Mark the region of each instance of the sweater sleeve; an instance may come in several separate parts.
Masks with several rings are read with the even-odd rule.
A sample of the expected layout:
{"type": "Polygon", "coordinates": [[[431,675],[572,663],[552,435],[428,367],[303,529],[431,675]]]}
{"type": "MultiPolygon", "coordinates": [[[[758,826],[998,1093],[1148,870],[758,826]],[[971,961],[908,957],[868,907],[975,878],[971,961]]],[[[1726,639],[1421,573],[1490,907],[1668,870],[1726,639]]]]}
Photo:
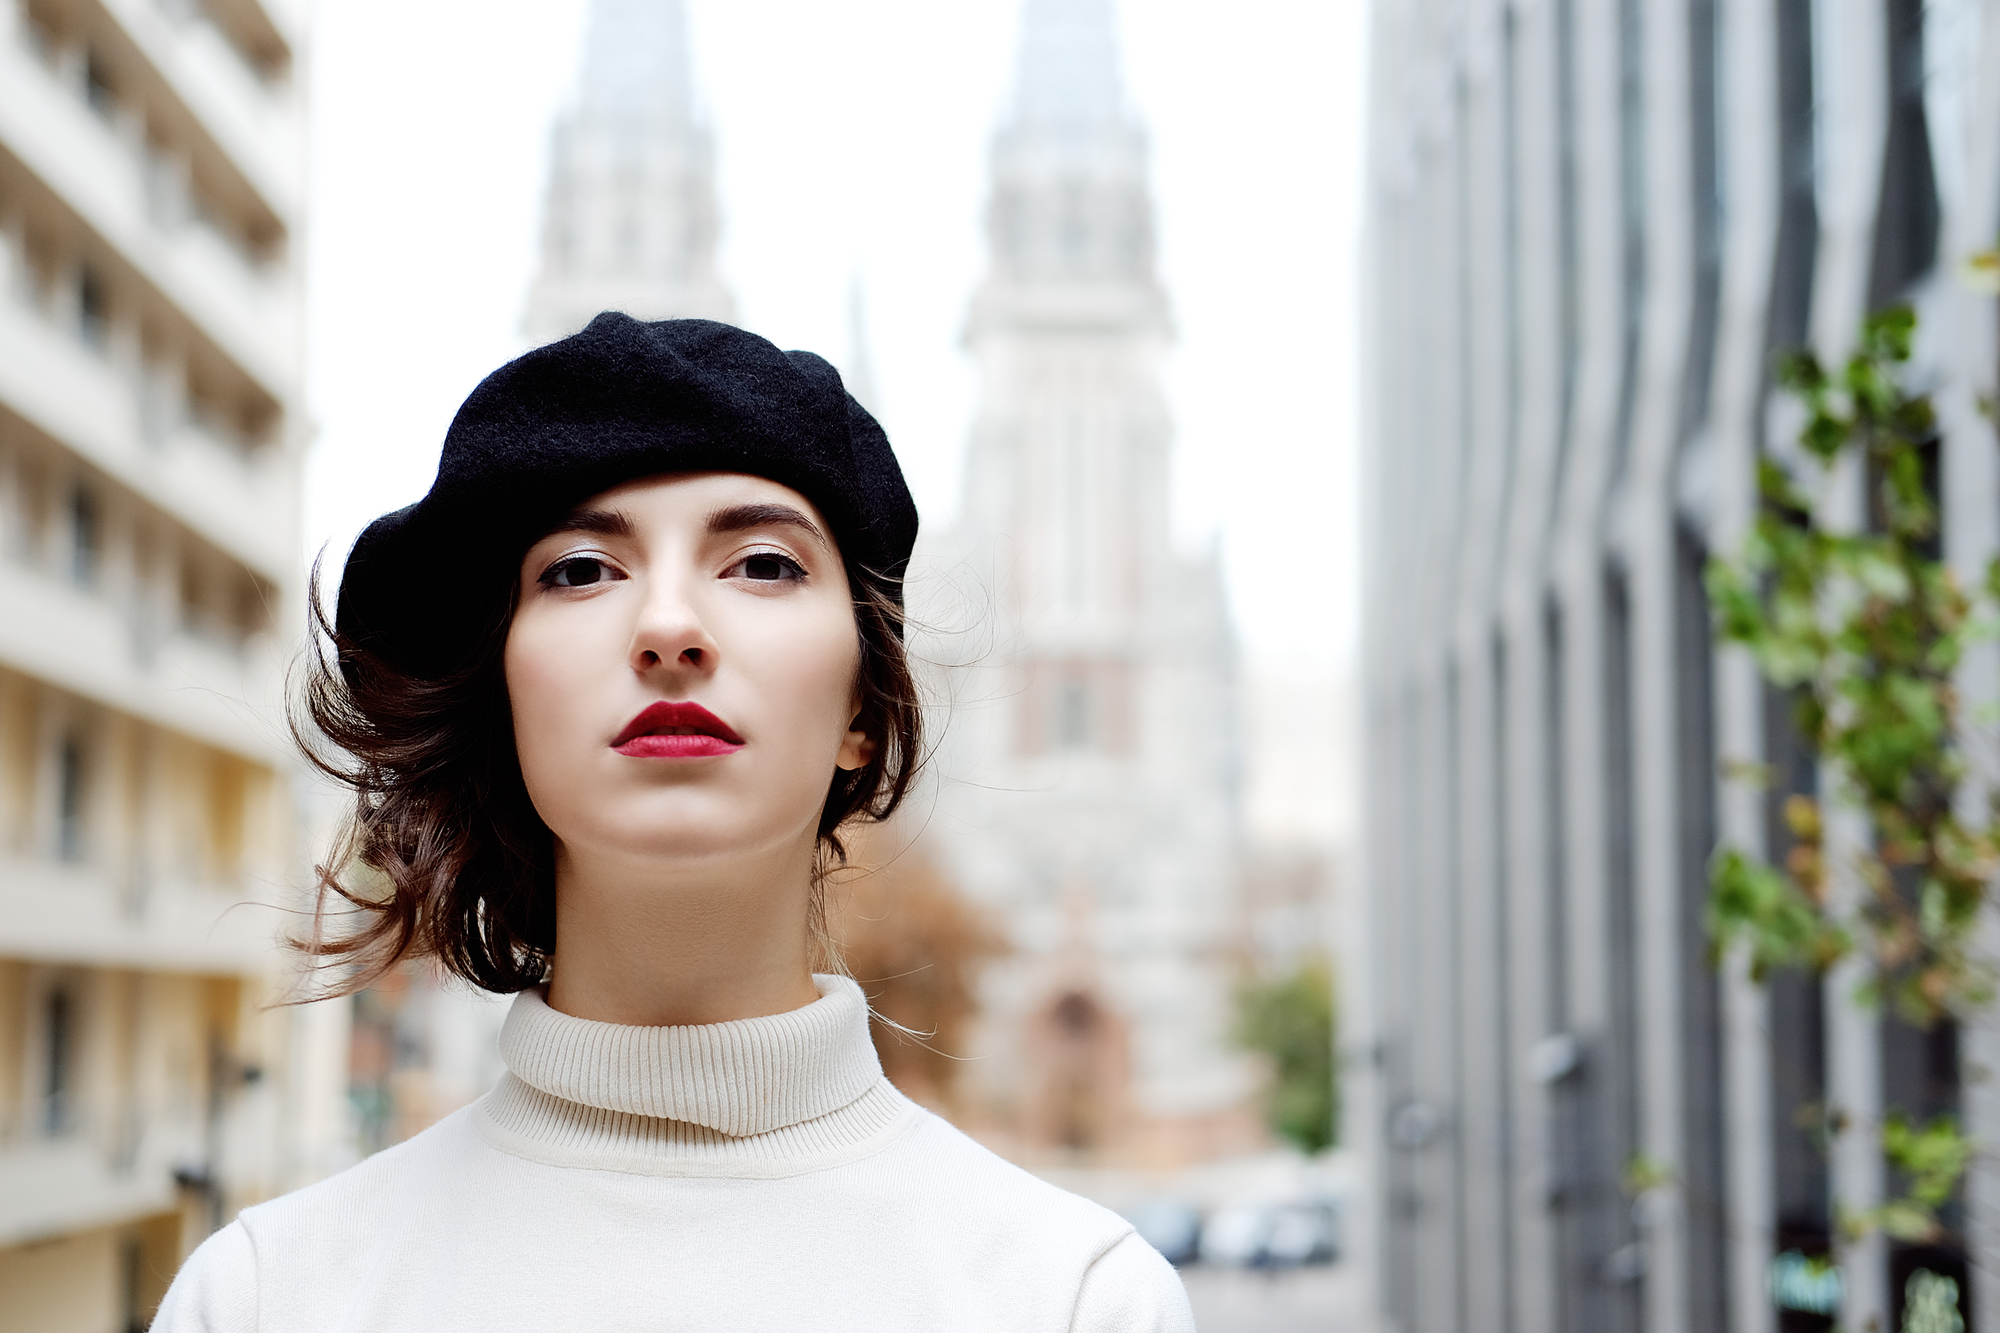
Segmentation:
{"type": "Polygon", "coordinates": [[[184,1263],[166,1295],[150,1328],[152,1333],[255,1333],[259,1323],[255,1247],[244,1225],[238,1220],[209,1237],[184,1263]]]}
{"type": "Polygon", "coordinates": [[[1137,1233],[1128,1233],[1086,1269],[1071,1325],[1071,1333],[1194,1333],[1194,1323],[1184,1285],[1171,1265],[1137,1233]]]}

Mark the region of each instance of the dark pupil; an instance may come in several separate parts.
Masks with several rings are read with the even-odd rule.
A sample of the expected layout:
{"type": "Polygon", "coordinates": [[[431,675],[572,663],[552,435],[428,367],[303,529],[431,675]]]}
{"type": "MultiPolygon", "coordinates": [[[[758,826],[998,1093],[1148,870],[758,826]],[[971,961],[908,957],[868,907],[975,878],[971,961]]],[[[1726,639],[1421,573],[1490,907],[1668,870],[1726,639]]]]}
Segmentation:
{"type": "Polygon", "coordinates": [[[567,563],[563,571],[565,583],[570,586],[588,585],[598,581],[602,571],[600,563],[594,560],[578,559],[567,563]]]}
{"type": "Polygon", "coordinates": [[[781,562],[776,556],[751,556],[746,562],[746,573],[749,578],[759,580],[775,580],[783,577],[783,568],[781,562]]]}

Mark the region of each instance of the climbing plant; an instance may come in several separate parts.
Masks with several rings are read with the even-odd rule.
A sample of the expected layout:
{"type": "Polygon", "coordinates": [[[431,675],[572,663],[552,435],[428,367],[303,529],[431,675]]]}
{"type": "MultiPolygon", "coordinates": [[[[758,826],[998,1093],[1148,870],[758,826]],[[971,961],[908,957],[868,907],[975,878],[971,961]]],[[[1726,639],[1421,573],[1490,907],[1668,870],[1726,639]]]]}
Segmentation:
{"type": "MultiPolygon", "coordinates": [[[[1798,732],[1836,775],[1830,798],[1860,810],[1869,829],[1864,847],[1843,849],[1861,892],[1835,897],[1821,799],[1792,794],[1782,809],[1793,843],[1779,866],[1734,846],[1720,849],[1713,866],[1707,919],[1717,955],[1742,941],[1757,979],[1778,966],[1821,972],[1858,951],[1870,962],[1863,1001],[1882,1000],[1920,1027],[1979,1009],[1994,998],[1993,976],[1972,941],[2000,856],[2000,826],[1993,804],[1968,820],[1959,806],[1970,720],[1954,683],[1964,650],[2000,600],[2000,561],[1977,588],[1966,588],[1940,557],[1938,510],[1926,456],[1937,434],[1931,400],[1905,382],[1916,316],[1900,306],[1869,317],[1846,364],[1830,370],[1809,351],[1794,352],[1780,366],[1780,382],[1806,410],[1796,461],[1759,460],[1757,517],[1740,551],[1708,566],[1707,592],[1721,638],[1747,647],[1765,678],[1791,695],[1798,732]],[[1867,498],[1867,523],[1851,529],[1828,524],[1821,499],[1841,464],[1858,467],[1867,498]]],[[[1893,1118],[1883,1124],[1883,1151],[1909,1184],[1907,1196],[1850,1223],[1914,1239],[1936,1234],[1937,1214],[1968,1162],[1971,1148],[1948,1117],[1918,1128],[1893,1118]]]]}

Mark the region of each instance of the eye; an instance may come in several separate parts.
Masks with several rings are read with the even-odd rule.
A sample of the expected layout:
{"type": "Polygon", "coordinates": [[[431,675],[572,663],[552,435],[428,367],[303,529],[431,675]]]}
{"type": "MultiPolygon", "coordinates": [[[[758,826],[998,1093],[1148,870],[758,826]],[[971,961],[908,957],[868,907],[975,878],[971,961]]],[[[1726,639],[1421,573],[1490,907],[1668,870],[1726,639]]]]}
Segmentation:
{"type": "Polygon", "coordinates": [[[589,555],[574,555],[560,560],[548,568],[540,577],[539,582],[545,586],[568,587],[582,587],[622,579],[623,575],[602,558],[589,555]]]}
{"type": "Polygon", "coordinates": [[[723,572],[724,578],[741,578],[756,582],[795,582],[803,580],[807,575],[799,563],[787,556],[773,552],[757,552],[747,556],[723,572]]]}

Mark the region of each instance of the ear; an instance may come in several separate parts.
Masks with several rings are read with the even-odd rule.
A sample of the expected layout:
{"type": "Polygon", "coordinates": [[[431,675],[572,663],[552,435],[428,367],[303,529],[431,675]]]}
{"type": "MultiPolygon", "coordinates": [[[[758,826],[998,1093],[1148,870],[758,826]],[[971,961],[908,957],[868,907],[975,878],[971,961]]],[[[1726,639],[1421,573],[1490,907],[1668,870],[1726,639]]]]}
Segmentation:
{"type": "Polygon", "coordinates": [[[872,760],[877,748],[877,741],[859,728],[860,719],[857,714],[853,724],[843,737],[836,760],[836,766],[843,771],[853,771],[864,767],[872,760]]]}

